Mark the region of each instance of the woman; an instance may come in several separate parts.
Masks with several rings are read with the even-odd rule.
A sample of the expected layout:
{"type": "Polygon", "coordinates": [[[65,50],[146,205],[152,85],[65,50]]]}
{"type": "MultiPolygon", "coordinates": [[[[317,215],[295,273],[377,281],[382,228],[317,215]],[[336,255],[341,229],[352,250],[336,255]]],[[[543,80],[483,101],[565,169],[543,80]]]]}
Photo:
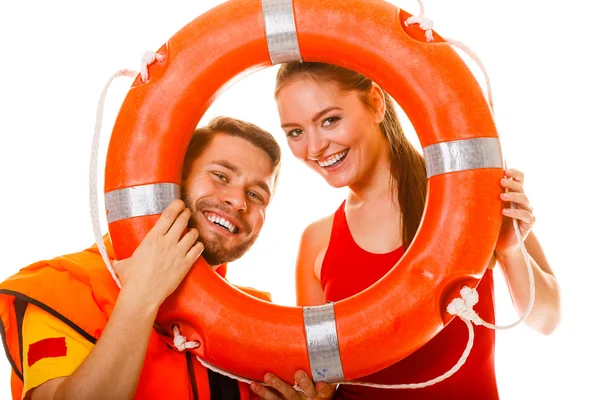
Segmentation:
{"type": "MultiPolygon", "coordinates": [[[[297,266],[297,301],[300,306],[317,305],[340,300],[364,290],[378,280],[395,265],[415,236],[423,212],[426,190],[425,160],[404,135],[390,96],[365,76],[334,65],[305,62],[282,64],[277,76],[276,95],[282,127],[294,156],[318,173],[333,187],[349,187],[348,196],[335,213],[313,223],[306,228],[301,241],[297,266]]],[[[517,221],[533,266],[536,286],[536,300],[526,323],[543,334],[550,334],[561,320],[558,285],[540,245],[531,230],[534,222],[531,207],[523,189],[523,174],[516,170],[505,170],[506,177],[498,183],[507,191],[500,196],[503,201],[515,203],[515,210],[508,205],[502,211],[505,217],[493,258],[478,287],[480,301],[474,308],[485,321],[494,322],[492,269],[498,260],[505,273],[515,308],[522,316],[529,302],[529,286],[526,266],[512,224],[513,217],[517,221]]],[[[474,346],[464,366],[447,380],[427,388],[412,390],[375,389],[362,386],[340,385],[334,393],[334,388],[321,381],[315,386],[304,371],[297,371],[296,378],[302,394],[270,373],[264,377],[271,389],[254,383],[251,388],[263,399],[327,398],[348,399],[498,399],[494,367],[494,331],[480,326],[476,329],[474,346]]],[[[463,321],[455,318],[434,338],[419,350],[392,366],[362,379],[378,383],[418,383],[437,377],[452,367],[460,357],[467,336],[463,321]]]]}

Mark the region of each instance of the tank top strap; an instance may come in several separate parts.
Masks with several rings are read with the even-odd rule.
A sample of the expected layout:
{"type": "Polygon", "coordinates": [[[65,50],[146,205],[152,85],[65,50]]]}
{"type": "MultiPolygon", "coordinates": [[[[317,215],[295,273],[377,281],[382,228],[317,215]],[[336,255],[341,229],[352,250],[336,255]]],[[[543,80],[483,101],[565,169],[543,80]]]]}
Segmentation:
{"type": "Polygon", "coordinates": [[[333,247],[338,248],[346,248],[346,249],[350,246],[356,245],[351,234],[346,217],[345,210],[345,199],[335,212],[332,226],[331,230],[329,246],[328,251],[333,247]]]}

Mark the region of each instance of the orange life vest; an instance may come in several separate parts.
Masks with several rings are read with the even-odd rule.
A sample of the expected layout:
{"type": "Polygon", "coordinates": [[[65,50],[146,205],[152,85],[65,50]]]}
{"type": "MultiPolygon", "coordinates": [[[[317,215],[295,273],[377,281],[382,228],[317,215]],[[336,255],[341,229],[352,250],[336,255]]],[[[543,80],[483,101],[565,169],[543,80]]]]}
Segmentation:
{"type": "MultiPolygon", "coordinates": [[[[30,265],[0,284],[0,329],[7,357],[12,367],[11,386],[13,400],[21,399],[23,387],[22,319],[28,304],[33,304],[61,320],[94,344],[98,340],[111,314],[120,291],[107,270],[96,246],[83,251],[30,265]]],[[[209,371],[200,364],[190,352],[182,353],[168,346],[157,332],[152,331],[145,361],[139,381],[135,398],[142,399],[251,399],[248,385],[209,371]]],[[[250,294],[265,300],[270,300],[269,295],[249,288],[239,288],[250,294]]],[[[105,239],[109,257],[113,258],[111,243],[105,239]]]]}

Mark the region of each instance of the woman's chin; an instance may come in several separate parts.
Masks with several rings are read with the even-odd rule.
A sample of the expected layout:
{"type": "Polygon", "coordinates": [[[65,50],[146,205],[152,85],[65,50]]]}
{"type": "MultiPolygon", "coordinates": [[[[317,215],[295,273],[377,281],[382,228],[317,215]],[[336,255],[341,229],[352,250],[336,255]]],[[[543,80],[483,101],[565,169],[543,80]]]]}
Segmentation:
{"type": "Polygon", "coordinates": [[[343,171],[327,171],[326,169],[317,166],[313,163],[307,164],[310,168],[316,172],[326,181],[328,185],[334,188],[341,188],[349,186],[352,183],[348,176],[348,173],[343,171]]]}
{"type": "Polygon", "coordinates": [[[322,175],[328,185],[334,188],[343,188],[349,186],[351,183],[348,179],[347,177],[338,175],[330,176],[324,176],[322,175]]]}

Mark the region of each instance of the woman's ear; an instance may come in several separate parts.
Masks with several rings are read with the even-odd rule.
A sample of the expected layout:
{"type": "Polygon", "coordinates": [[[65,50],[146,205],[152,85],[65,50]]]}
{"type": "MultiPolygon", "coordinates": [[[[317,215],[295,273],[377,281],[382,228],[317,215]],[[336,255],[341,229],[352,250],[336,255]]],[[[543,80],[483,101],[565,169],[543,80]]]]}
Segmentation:
{"type": "Polygon", "coordinates": [[[370,103],[375,115],[377,125],[383,121],[386,109],[385,96],[383,90],[375,83],[373,83],[370,90],[369,97],[370,103]]]}

